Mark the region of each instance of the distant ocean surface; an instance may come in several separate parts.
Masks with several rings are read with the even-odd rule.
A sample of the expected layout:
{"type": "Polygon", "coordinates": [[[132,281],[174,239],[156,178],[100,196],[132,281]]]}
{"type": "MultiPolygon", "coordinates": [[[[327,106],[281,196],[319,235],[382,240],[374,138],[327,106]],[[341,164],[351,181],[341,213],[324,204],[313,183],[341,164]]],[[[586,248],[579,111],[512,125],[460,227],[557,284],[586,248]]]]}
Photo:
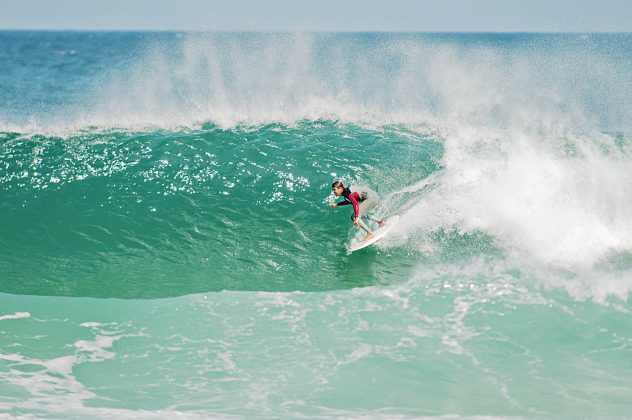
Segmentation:
{"type": "Polygon", "coordinates": [[[4,31],[0,33],[0,416],[35,418],[309,418],[508,417],[541,418],[630,416],[632,407],[632,34],[190,33],[60,32],[4,31]],[[349,221],[350,207],[329,209],[332,181],[368,185],[382,197],[376,213],[383,217],[399,213],[401,222],[378,245],[350,254],[346,249],[357,232],[349,221]]]}

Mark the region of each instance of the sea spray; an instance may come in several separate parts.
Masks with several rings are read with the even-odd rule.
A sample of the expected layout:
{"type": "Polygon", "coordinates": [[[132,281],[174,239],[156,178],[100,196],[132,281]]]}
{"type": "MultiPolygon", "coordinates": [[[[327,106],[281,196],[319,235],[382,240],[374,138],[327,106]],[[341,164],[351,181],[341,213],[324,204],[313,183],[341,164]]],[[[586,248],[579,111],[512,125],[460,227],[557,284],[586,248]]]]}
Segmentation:
{"type": "Polygon", "coordinates": [[[629,125],[632,110],[625,98],[632,90],[627,71],[631,58],[621,60],[617,52],[599,50],[599,41],[570,35],[558,35],[547,38],[528,37],[514,45],[493,38],[487,43],[463,43],[457,36],[405,35],[396,34],[377,36],[322,34],[200,34],[184,36],[167,45],[154,42],[148,54],[126,70],[111,70],[103,81],[103,90],[97,90],[95,104],[87,118],[105,125],[119,124],[182,125],[213,121],[225,128],[239,124],[258,125],[271,121],[290,123],[301,120],[333,119],[373,125],[430,123],[446,127],[479,126],[534,128],[550,135],[593,128],[621,129],[629,125]]]}

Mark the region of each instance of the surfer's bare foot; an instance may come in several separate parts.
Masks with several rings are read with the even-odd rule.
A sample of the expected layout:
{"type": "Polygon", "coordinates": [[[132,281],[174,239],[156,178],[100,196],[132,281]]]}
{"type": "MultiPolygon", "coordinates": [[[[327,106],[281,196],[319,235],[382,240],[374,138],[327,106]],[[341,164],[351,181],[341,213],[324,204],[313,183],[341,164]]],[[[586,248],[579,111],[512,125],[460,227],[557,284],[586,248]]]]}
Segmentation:
{"type": "Polygon", "coordinates": [[[372,233],[368,233],[364,239],[364,241],[370,240],[370,239],[374,237],[374,234],[372,233]]]}

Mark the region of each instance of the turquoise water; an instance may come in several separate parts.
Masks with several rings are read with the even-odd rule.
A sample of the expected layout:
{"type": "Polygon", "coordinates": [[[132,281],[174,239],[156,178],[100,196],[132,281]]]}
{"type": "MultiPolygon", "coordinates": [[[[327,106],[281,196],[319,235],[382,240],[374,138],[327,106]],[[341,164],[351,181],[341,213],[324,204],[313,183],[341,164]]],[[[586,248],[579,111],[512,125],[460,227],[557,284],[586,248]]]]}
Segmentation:
{"type": "Polygon", "coordinates": [[[243,34],[0,32],[0,413],[16,416],[64,418],[107,417],[264,417],[269,418],[475,416],[543,418],[629,415],[632,374],[629,294],[632,287],[632,126],[629,34],[243,34]],[[378,215],[400,214],[400,222],[379,245],[351,254],[346,250],[355,234],[347,208],[329,209],[331,183],[336,179],[369,185],[381,195],[378,215]]]}

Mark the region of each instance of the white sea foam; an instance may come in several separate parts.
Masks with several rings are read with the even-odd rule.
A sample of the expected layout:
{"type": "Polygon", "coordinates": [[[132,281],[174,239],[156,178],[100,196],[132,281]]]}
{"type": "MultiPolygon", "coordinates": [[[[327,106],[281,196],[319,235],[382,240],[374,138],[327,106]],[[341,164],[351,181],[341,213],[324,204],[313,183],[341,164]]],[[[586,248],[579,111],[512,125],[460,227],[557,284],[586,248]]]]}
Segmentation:
{"type": "Polygon", "coordinates": [[[1,315],[0,317],[0,321],[3,320],[13,319],[30,318],[32,315],[28,312],[16,312],[15,314],[5,315],[1,315]]]}
{"type": "Polygon", "coordinates": [[[479,136],[457,133],[448,135],[445,141],[444,168],[434,181],[434,186],[403,215],[403,225],[411,235],[417,231],[427,232],[439,229],[457,230],[462,233],[479,231],[493,236],[506,251],[568,269],[588,268],[612,254],[632,251],[632,207],[629,202],[632,195],[632,175],[628,169],[632,163],[632,154],[618,146],[615,138],[606,135],[572,136],[561,139],[538,139],[527,134],[515,135],[511,133],[479,136]]]}
{"type": "MultiPolygon", "coordinates": [[[[45,411],[53,415],[151,417],[157,416],[156,412],[148,412],[133,410],[123,410],[91,407],[86,402],[98,396],[87,388],[75,375],[75,369],[82,364],[100,362],[114,357],[115,353],[105,349],[111,349],[115,342],[122,338],[143,336],[143,333],[120,334],[117,330],[121,327],[115,323],[105,324],[94,322],[86,322],[79,325],[93,330],[94,340],[77,340],[74,345],[75,351],[69,354],[48,359],[27,356],[20,354],[0,353],[0,360],[9,362],[9,368],[0,372],[0,378],[3,382],[24,393],[29,398],[19,398],[5,397],[0,402],[0,410],[7,412],[18,409],[27,413],[45,411]]],[[[168,413],[177,414],[177,412],[164,411],[168,413]]],[[[192,417],[196,417],[196,413],[192,412],[192,417]]],[[[26,313],[16,313],[21,316],[26,313]]]]}

